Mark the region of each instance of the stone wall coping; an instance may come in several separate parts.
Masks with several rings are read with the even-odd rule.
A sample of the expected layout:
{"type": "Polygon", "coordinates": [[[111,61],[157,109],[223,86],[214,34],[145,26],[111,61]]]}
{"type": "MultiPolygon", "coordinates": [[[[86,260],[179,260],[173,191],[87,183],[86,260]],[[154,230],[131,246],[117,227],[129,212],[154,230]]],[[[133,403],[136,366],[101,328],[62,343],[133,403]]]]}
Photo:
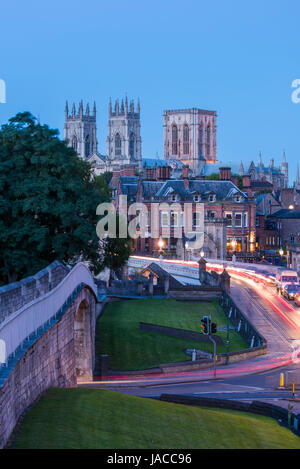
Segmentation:
{"type": "Polygon", "coordinates": [[[13,282],[6,285],[0,287],[0,295],[9,291],[16,289],[21,288],[22,284],[25,284],[36,281],[36,280],[41,278],[46,275],[54,269],[55,267],[59,266],[63,267],[69,273],[70,269],[58,261],[54,261],[47,267],[43,269],[37,273],[35,275],[26,277],[17,282],[13,282]]]}

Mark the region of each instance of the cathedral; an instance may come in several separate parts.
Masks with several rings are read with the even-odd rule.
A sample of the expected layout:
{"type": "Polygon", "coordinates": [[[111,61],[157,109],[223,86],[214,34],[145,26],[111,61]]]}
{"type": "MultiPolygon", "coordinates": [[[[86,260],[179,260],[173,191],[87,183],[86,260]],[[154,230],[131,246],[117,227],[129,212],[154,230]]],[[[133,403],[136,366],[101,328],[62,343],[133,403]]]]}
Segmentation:
{"type": "Polygon", "coordinates": [[[168,161],[169,159],[181,161],[185,165],[189,166],[195,176],[203,174],[205,164],[212,164],[217,162],[217,127],[216,123],[217,115],[215,111],[204,110],[195,108],[190,109],[174,110],[168,110],[164,112],[164,159],[168,161]]]}
{"type": "MultiPolygon", "coordinates": [[[[257,166],[252,160],[247,172],[250,176],[252,181],[256,181],[260,182],[264,181],[268,182],[272,184],[274,189],[283,189],[289,187],[288,166],[285,153],[284,151],[281,166],[275,167],[274,163],[274,159],[270,160],[269,166],[265,166],[262,161],[261,153],[259,154],[259,158],[257,166]]],[[[242,162],[238,173],[241,177],[245,174],[244,169],[243,163],[242,162]]]]}
{"type": "Polygon", "coordinates": [[[137,172],[141,172],[142,168],[142,151],[140,131],[140,103],[138,99],[136,110],[133,99],[129,104],[126,96],[125,103],[123,99],[120,106],[118,100],[115,101],[114,110],[109,100],[108,119],[107,154],[106,156],[100,154],[97,148],[98,144],[96,134],[96,106],[94,102],[92,115],[88,103],[84,113],[82,100],[78,108],[78,113],[77,111],[74,103],[70,115],[69,113],[68,103],[66,103],[65,112],[64,139],[78,154],[83,159],[91,163],[93,166],[95,174],[100,174],[106,171],[110,171],[129,164],[135,166],[137,172]]]}

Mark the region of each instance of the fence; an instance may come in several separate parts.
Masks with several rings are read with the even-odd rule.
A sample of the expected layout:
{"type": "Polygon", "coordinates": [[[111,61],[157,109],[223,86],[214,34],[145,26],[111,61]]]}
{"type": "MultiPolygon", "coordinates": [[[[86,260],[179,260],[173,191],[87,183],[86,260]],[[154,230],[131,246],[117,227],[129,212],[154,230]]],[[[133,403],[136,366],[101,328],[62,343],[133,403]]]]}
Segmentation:
{"type": "Polygon", "coordinates": [[[225,314],[229,320],[231,324],[235,327],[237,331],[243,338],[248,345],[252,348],[262,347],[265,348],[267,344],[265,339],[248,320],[241,311],[236,305],[230,296],[224,291],[220,300],[220,304],[225,314]]]}

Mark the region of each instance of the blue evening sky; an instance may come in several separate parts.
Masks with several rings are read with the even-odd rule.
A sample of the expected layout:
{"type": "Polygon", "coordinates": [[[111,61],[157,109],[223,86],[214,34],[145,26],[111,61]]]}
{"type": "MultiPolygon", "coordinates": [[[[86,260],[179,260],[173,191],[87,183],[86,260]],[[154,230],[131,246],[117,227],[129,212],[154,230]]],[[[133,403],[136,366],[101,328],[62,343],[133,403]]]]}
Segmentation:
{"type": "Polygon", "coordinates": [[[218,159],[224,161],[256,161],[260,150],[266,165],[272,156],[277,164],[281,163],[284,148],[290,168],[290,182],[293,183],[300,152],[300,105],[292,102],[292,81],[300,77],[299,21],[300,13],[300,0],[253,0],[249,1],[231,0],[184,0],[122,0],[107,1],[95,0],[26,0],[1,1],[0,14],[0,79],[5,80],[7,88],[7,103],[0,105],[0,123],[6,122],[8,118],[21,111],[27,110],[40,117],[41,122],[59,129],[63,137],[64,111],[65,102],[96,101],[99,149],[102,154],[106,152],[108,98],[122,97],[127,93],[128,99],[140,97],[143,151],[143,157],[163,157],[163,110],[195,107],[216,110],[218,114],[218,159]]]}

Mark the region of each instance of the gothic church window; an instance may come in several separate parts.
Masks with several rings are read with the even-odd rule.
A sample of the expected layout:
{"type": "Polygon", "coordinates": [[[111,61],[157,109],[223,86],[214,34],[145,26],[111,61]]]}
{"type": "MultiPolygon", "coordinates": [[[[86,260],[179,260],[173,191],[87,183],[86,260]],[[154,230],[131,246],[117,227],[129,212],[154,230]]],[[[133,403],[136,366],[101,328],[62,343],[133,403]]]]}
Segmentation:
{"type": "Polygon", "coordinates": [[[75,151],[77,151],[77,145],[78,145],[77,141],[77,137],[75,136],[73,136],[72,139],[72,146],[75,151]]]}
{"type": "Polygon", "coordinates": [[[118,132],[115,136],[115,156],[121,156],[121,139],[119,134],[118,132]]]}
{"type": "Polygon", "coordinates": [[[135,136],[133,132],[130,134],[129,145],[129,155],[132,159],[134,157],[135,153],[135,136]]]}
{"type": "Polygon", "coordinates": [[[203,156],[203,149],[202,151],[203,147],[203,124],[200,124],[199,128],[199,132],[198,149],[198,154],[199,156],[203,156]]]}
{"type": "Polygon", "coordinates": [[[211,128],[209,124],[207,128],[206,142],[207,150],[207,154],[206,159],[208,159],[210,158],[211,146],[211,128]]]}
{"type": "Polygon", "coordinates": [[[183,130],[183,153],[184,155],[188,155],[189,153],[189,129],[188,125],[184,125],[183,130]]]}
{"type": "Polygon", "coordinates": [[[87,158],[90,154],[90,138],[88,134],[85,139],[85,157],[87,158]]]}
{"type": "Polygon", "coordinates": [[[177,140],[178,142],[178,130],[176,125],[173,125],[172,128],[172,153],[173,155],[177,155],[178,151],[178,145],[177,140]]]}

